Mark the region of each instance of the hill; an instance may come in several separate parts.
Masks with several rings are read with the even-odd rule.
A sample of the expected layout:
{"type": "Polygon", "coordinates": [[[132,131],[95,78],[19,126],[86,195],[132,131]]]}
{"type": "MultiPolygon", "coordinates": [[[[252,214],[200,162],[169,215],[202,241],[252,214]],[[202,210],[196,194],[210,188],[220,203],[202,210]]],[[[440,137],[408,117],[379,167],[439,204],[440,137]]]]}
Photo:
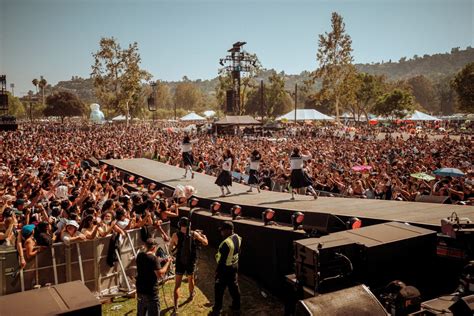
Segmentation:
{"type": "MultiPolygon", "coordinates": [[[[448,53],[442,53],[431,55],[425,55],[421,57],[416,55],[411,58],[403,57],[397,62],[390,61],[384,62],[385,61],[368,64],[355,64],[356,68],[361,72],[380,75],[385,75],[387,79],[392,81],[408,79],[417,76],[422,75],[436,83],[456,73],[465,65],[474,61],[474,48],[468,47],[466,49],[454,48],[448,53]]],[[[64,90],[76,93],[82,99],[87,102],[96,102],[94,94],[93,84],[91,79],[86,79],[75,76],[71,80],[61,81],[53,87],[53,91],[57,91],[64,90]]],[[[200,79],[192,81],[204,94],[211,95],[215,92],[215,88],[218,83],[218,79],[214,78],[209,80],[202,80],[200,79]]],[[[301,83],[309,77],[310,72],[305,71],[299,74],[293,75],[282,73],[285,77],[285,85],[289,88],[293,87],[295,83],[301,83]]],[[[271,69],[264,69],[259,77],[265,80],[275,71],[271,69]]],[[[170,86],[172,94],[180,81],[165,81],[170,86]]]]}

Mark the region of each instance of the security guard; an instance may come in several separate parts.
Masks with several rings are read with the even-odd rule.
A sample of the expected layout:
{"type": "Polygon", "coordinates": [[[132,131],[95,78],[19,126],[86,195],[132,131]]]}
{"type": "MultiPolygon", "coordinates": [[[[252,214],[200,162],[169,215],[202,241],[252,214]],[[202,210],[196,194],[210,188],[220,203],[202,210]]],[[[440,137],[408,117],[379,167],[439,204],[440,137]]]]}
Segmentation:
{"type": "Polygon", "coordinates": [[[216,255],[217,267],[215,285],[215,302],[212,311],[209,315],[219,315],[222,308],[223,298],[226,287],[229,287],[229,291],[232,298],[232,304],[231,309],[236,312],[240,312],[240,291],[238,283],[238,264],[242,238],[233,232],[234,227],[233,223],[229,221],[224,221],[219,228],[224,239],[220,245],[216,255]]]}

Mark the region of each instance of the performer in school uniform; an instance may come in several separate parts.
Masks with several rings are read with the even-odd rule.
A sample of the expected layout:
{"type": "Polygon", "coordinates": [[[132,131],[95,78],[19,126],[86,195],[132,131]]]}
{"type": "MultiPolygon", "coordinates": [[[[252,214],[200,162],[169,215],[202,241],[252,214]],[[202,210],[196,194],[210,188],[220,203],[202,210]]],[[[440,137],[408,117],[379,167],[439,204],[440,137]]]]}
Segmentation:
{"type": "Polygon", "coordinates": [[[309,192],[313,195],[314,199],[317,199],[318,195],[312,186],[313,183],[310,177],[305,173],[303,169],[304,165],[304,161],[308,160],[312,157],[309,155],[304,155],[300,154],[299,148],[295,147],[292,152],[290,158],[290,170],[291,168],[290,184],[292,188],[291,194],[292,194],[291,200],[294,200],[294,193],[295,189],[303,188],[307,188],[309,192]]]}
{"type": "Polygon", "coordinates": [[[181,143],[182,155],[183,163],[185,170],[185,175],[184,173],[183,178],[187,177],[188,170],[189,170],[191,174],[191,178],[194,178],[194,173],[192,169],[192,166],[194,162],[194,158],[192,152],[192,144],[196,142],[196,140],[191,141],[189,136],[187,135],[186,135],[183,140],[182,145],[181,143]]]}
{"type": "Polygon", "coordinates": [[[226,150],[223,156],[223,162],[221,171],[218,176],[215,182],[220,188],[222,193],[220,197],[231,194],[230,189],[229,191],[229,186],[232,186],[232,175],[231,173],[234,160],[234,157],[230,149],[226,149],[226,150]],[[224,189],[226,189],[226,194],[224,190],[224,189]]]}
{"type": "Polygon", "coordinates": [[[248,159],[250,167],[249,173],[249,177],[248,181],[249,189],[247,192],[252,192],[252,188],[255,186],[259,194],[260,193],[259,182],[260,184],[259,175],[258,177],[259,165],[261,160],[261,156],[258,150],[254,150],[251,155],[249,159],[248,159]]]}

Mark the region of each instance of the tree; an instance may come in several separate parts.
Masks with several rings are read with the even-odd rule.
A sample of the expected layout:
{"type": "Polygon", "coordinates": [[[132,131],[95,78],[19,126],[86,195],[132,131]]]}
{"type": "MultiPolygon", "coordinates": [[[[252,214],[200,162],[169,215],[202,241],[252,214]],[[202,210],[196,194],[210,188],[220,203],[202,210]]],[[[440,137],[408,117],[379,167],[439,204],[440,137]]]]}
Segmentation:
{"type": "Polygon", "coordinates": [[[38,85],[39,83],[38,78],[37,80],[36,78],[32,80],[32,83],[35,87],[36,91],[37,94],[38,92],[38,85]]]}
{"type": "Polygon", "coordinates": [[[44,110],[44,116],[54,116],[61,117],[61,120],[63,123],[64,117],[81,116],[85,113],[85,107],[81,100],[74,94],[67,92],[58,92],[47,97],[46,102],[47,106],[44,110]]]}
{"type": "Polygon", "coordinates": [[[431,81],[424,76],[420,75],[411,78],[406,81],[410,87],[415,98],[415,101],[421,105],[425,109],[431,112],[439,112],[439,105],[436,99],[436,95],[434,87],[431,81]]]}
{"type": "Polygon", "coordinates": [[[289,95],[285,90],[285,83],[283,77],[275,73],[269,77],[269,85],[268,89],[265,89],[266,98],[265,99],[265,105],[268,118],[269,117],[276,117],[285,114],[291,110],[293,103],[289,95]]]}
{"type": "Polygon", "coordinates": [[[471,113],[474,112],[474,62],[473,62],[466,65],[462,70],[458,72],[451,84],[453,88],[457,94],[459,105],[459,110],[471,113]]]}
{"type": "Polygon", "coordinates": [[[402,118],[406,116],[406,114],[413,111],[415,107],[413,97],[410,92],[399,89],[394,89],[393,91],[384,94],[378,98],[373,108],[373,112],[378,115],[395,118],[402,118]]]}
{"type": "Polygon", "coordinates": [[[356,93],[356,105],[353,112],[355,118],[360,119],[360,115],[364,114],[368,121],[368,116],[377,100],[383,93],[386,90],[385,79],[383,76],[378,76],[365,73],[358,73],[357,75],[358,87],[356,93]]]}
{"type": "Polygon", "coordinates": [[[143,88],[142,81],[148,80],[152,77],[147,71],[140,69],[141,58],[138,51],[138,43],[129,44],[127,49],[123,49],[114,37],[110,38],[102,38],[100,41],[100,48],[93,56],[96,62],[92,66],[92,71],[91,75],[94,81],[95,92],[97,97],[108,111],[108,115],[115,113],[119,113],[124,114],[127,118],[127,125],[130,113],[130,108],[135,106],[141,106],[137,102],[141,100],[140,96],[143,88]]]}
{"type": "Polygon", "coordinates": [[[332,24],[332,32],[319,35],[319,46],[317,54],[317,59],[319,63],[319,68],[313,73],[313,80],[322,79],[322,87],[320,94],[322,98],[330,100],[334,102],[337,122],[339,120],[339,104],[341,100],[341,96],[346,89],[345,85],[347,82],[346,77],[350,74],[351,70],[350,66],[353,60],[351,54],[352,50],[351,45],[352,41],[349,35],[345,33],[345,25],[342,16],[333,11],[331,20],[332,24]]]}
{"type": "Polygon", "coordinates": [[[20,99],[14,96],[9,92],[7,92],[8,98],[8,114],[14,116],[18,118],[24,118],[26,115],[26,111],[24,106],[20,99]]]}
{"type": "Polygon", "coordinates": [[[45,105],[45,87],[47,86],[47,82],[45,78],[42,76],[40,76],[40,80],[38,84],[39,88],[40,87],[42,94],[42,103],[44,107],[45,105]]]}
{"type": "Polygon", "coordinates": [[[193,83],[188,80],[187,81],[183,81],[178,84],[175,91],[174,97],[174,101],[177,108],[181,108],[187,110],[193,110],[197,111],[202,105],[202,93],[200,89],[193,83]]]}

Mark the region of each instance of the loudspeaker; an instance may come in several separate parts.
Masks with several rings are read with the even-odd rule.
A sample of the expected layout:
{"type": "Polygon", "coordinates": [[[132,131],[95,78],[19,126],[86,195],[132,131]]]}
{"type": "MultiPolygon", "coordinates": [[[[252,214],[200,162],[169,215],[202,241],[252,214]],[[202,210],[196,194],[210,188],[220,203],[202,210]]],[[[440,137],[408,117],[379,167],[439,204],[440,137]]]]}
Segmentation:
{"type": "Polygon", "coordinates": [[[454,316],[473,315],[474,313],[474,295],[470,295],[470,296],[463,297],[461,298],[448,309],[453,313],[454,316]]]}
{"type": "Polygon", "coordinates": [[[340,221],[337,217],[331,214],[310,212],[305,212],[304,216],[303,229],[306,231],[311,231],[316,230],[318,235],[325,235],[333,232],[337,232],[345,229],[344,222],[340,221]]]}
{"type": "Polygon", "coordinates": [[[306,316],[313,315],[359,315],[374,316],[387,315],[387,314],[384,308],[368,288],[364,285],[360,285],[354,287],[348,288],[307,299],[298,301],[296,308],[296,315],[306,316]]]}
{"type": "Polygon", "coordinates": [[[1,93],[0,96],[0,110],[8,110],[8,95],[6,94],[1,93]]]}
{"type": "Polygon", "coordinates": [[[226,93],[226,113],[233,113],[234,111],[234,98],[235,98],[234,94],[234,90],[227,90],[226,93]]]}
{"type": "Polygon", "coordinates": [[[444,196],[424,195],[420,195],[415,198],[415,202],[435,203],[444,204],[451,204],[451,202],[449,196],[444,196]]]}

